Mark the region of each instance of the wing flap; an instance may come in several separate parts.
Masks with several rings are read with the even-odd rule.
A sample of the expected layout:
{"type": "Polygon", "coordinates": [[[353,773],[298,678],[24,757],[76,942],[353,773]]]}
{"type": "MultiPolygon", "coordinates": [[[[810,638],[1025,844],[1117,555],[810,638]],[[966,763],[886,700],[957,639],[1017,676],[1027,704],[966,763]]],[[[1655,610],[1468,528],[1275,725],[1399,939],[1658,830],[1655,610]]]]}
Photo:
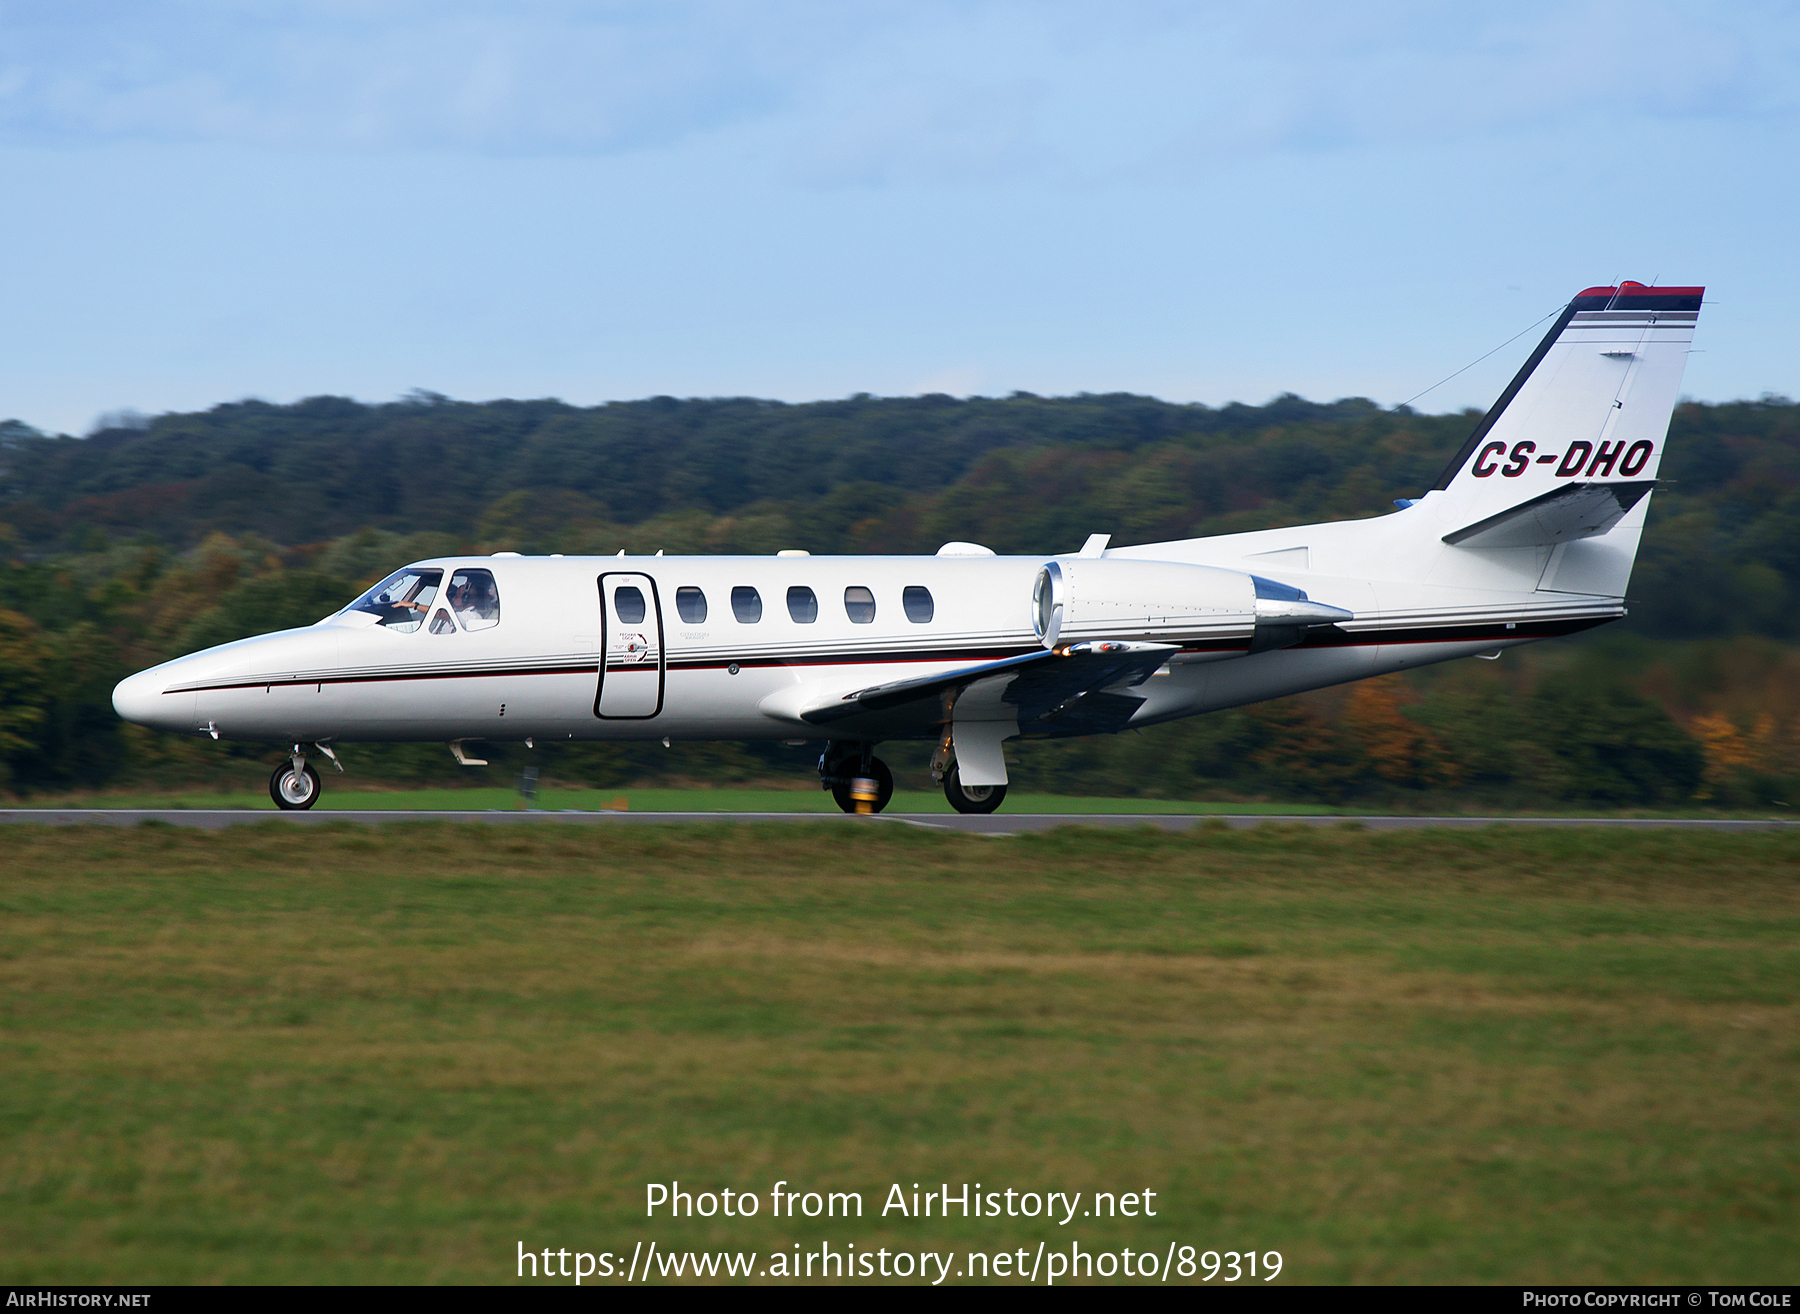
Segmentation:
{"type": "MultiPolygon", "coordinates": [[[[1100,690],[1140,684],[1179,650],[1178,645],[1138,643],[1096,643],[1078,646],[1089,651],[1074,651],[1058,662],[1041,664],[1018,674],[1002,697],[1017,706],[1020,727],[1036,722],[1058,718],[1074,711],[1077,703],[1100,690]]],[[[1141,700],[1133,698],[1134,708],[1141,700]]]]}
{"type": "Polygon", "coordinates": [[[928,676],[837,692],[799,688],[784,691],[763,701],[764,713],[824,727],[857,718],[881,713],[890,722],[897,717],[921,727],[939,725],[951,718],[956,699],[972,685],[988,681],[1005,682],[999,698],[1016,707],[1020,725],[1053,716],[1082,695],[1115,685],[1140,683],[1179,649],[1173,644],[1098,642],[1035,652],[928,676]]]}

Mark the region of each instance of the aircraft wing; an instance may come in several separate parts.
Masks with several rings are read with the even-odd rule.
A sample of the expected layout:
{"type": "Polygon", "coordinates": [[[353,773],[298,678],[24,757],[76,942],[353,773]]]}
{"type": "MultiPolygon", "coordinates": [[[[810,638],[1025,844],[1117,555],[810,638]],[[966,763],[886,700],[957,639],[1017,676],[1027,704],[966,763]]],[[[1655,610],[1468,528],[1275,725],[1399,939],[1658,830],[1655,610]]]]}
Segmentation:
{"type": "Polygon", "coordinates": [[[1136,685],[1161,666],[1179,649],[1171,644],[1096,642],[1030,653],[929,676],[836,692],[808,691],[797,704],[779,695],[763,704],[767,712],[825,727],[859,719],[879,721],[885,734],[903,733],[902,727],[924,732],[953,718],[955,703],[971,686],[990,682],[1001,702],[1014,706],[1021,729],[1034,722],[1071,720],[1070,732],[1087,733],[1087,722],[1097,719],[1113,730],[1122,726],[1142,700],[1126,694],[1098,692],[1114,685],[1136,685]]]}

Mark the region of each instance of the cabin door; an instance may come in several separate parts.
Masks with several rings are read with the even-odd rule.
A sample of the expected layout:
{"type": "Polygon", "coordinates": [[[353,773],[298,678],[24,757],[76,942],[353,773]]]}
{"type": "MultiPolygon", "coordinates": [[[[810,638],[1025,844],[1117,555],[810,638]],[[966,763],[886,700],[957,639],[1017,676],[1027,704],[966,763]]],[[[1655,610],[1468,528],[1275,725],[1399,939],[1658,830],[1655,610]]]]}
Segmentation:
{"type": "Polygon", "coordinates": [[[660,601],[653,579],[636,572],[608,572],[598,577],[601,604],[600,668],[595,715],[607,719],[652,719],[662,711],[665,677],[665,662],[660,601]]]}

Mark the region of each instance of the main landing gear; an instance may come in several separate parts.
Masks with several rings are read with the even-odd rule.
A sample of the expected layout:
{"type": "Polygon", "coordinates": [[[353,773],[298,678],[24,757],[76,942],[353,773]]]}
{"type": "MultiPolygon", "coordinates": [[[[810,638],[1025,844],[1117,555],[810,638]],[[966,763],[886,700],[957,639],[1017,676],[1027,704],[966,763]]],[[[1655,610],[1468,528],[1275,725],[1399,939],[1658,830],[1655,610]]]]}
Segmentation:
{"type": "Polygon", "coordinates": [[[843,745],[833,743],[819,761],[818,768],[822,788],[828,789],[841,810],[847,813],[873,814],[881,812],[892,798],[893,778],[888,766],[873,755],[874,743],[843,745]]]}
{"type": "MultiPolygon", "coordinates": [[[[889,804],[893,791],[893,777],[887,765],[873,755],[874,743],[831,743],[817,765],[822,787],[830,791],[841,810],[847,813],[879,814],[889,804]]],[[[953,762],[951,744],[947,734],[932,762],[932,775],[941,780],[947,800],[957,812],[967,814],[989,814],[999,809],[1007,793],[1006,785],[963,785],[958,766],[953,762]]]]}
{"type": "Polygon", "coordinates": [[[962,784],[958,767],[952,764],[943,779],[943,787],[947,800],[957,812],[967,814],[988,814],[997,810],[1005,798],[1007,787],[1003,785],[983,786],[966,786],[962,784]]]}
{"type": "MultiPolygon", "coordinates": [[[[307,763],[303,744],[293,744],[288,761],[277,766],[271,777],[269,788],[272,799],[281,810],[306,810],[314,806],[322,792],[322,783],[316,770],[307,763]]],[[[326,744],[314,744],[313,747],[330,759],[341,773],[343,769],[334,752],[326,744]]]]}
{"type": "Polygon", "coordinates": [[[941,781],[947,800],[955,811],[965,814],[989,814],[998,809],[1006,795],[1006,785],[965,786],[961,781],[959,764],[954,761],[953,735],[950,728],[946,727],[931,760],[930,769],[933,779],[941,781]]]}

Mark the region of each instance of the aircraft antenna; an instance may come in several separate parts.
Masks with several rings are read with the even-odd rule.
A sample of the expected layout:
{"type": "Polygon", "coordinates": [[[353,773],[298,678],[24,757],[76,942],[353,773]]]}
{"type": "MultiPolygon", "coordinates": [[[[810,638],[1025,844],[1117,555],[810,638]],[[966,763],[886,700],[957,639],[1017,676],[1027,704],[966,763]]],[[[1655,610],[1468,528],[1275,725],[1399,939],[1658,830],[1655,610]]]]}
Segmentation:
{"type": "Polygon", "coordinates": [[[1415,401],[1475,366],[1537,328],[1547,320],[1560,313],[1564,308],[1565,303],[1558,306],[1507,340],[1426,389],[1390,409],[1397,411],[1410,405],[1415,401]]]}

